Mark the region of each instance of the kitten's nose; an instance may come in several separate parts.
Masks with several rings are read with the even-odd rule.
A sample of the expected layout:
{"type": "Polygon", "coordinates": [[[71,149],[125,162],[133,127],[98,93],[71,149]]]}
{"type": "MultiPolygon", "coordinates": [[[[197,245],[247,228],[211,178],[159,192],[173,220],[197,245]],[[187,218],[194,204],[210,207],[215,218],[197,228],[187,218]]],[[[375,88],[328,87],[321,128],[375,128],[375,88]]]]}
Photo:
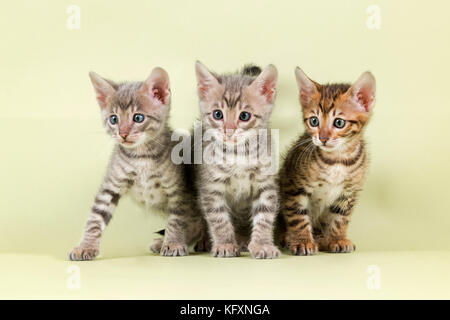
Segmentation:
{"type": "Polygon", "coordinates": [[[323,144],[324,146],[326,143],[329,139],[329,137],[324,137],[320,136],[319,139],[323,144]]]}
{"type": "Polygon", "coordinates": [[[128,133],[121,133],[119,134],[125,141],[128,135],[128,133]]]}
{"type": "Polygon", "coordinates": [[[234,133],[235,130],[233,129],[227,129],[225,130],[226,136],[231,137],[234,133]]]}

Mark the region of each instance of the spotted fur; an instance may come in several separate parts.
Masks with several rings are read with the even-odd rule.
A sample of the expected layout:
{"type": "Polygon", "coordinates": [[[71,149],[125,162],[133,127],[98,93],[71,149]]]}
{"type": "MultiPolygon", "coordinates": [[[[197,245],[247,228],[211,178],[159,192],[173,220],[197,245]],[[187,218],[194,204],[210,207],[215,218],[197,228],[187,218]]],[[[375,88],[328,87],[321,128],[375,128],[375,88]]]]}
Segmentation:
{"type": "MultiPolygon", "coordinates": [[[[196,183],[198,190],[200,207],[207,222],[212,240],[212,255],[216,257],[229,257],[238,256],[240,252],[248,250],[254,258],[277,258],[281,252],[273,245],[273,225],[278,209],[278,186],[276,180],[276,172],[269,174],[267,169],[271,160],[271,150],[262,157],[256,157],[256,151],[259,147],[258,143],[249,143],[255,137],[259,129],[267,129],[269,119],[273,106],[277,73],[275,67],[271,65],[262,71],[256,67],[247,67],[240,73],[221,75],[210,73],[201,63],[197,62],[196,69],[200,102],[202,129],[214,133],[211,140],[203,141],[203,151],[218,141],[223,141],[224,145],[234,147],[235,163],[206,163],[196,166],[196,183]],[[241,121],[239,117],[243,111],[251,114],[249,121],[241,121]],[[218,120],[213,117],[214,110],[220,110],[224,119],[218,120]],[[238,146],[242,146],[245,152],[237,152],[238,146]]],[[[271,136],[267,133],[268,145],[270,146],[271,136]]]]}
{"type": "Polygon", "coordinates": [[[287,153],[280,175],[280,184],[282,203],[282,218],[280,222],[284,231],[284,241],[294,255],[314,255],[319,250],[334,252],[352,252],[355,247],[346,235],[351,216],[367,170],[368,159],[363,133],[373,107],[375,95],[375,80],[370,73],[364,73],[355,84],[336,84],[320,85],[309,79],[301,70],[297,68],[296,73],[306,131],[291,147],[287,153]],[[334,124],[337,118],[345,120],[345,127],[339,128],[334,124]],[[316,117],[320,125],[314,126],[311,117],[316,117]]]}
{"type": "Polygon", "coordinates": [[[204,227],[201,217],[196,208],[194,197],[190,189],[191,182],[188,178],[188,166],[176,165],[171,161],[170,152],[175,142],[171,142],[171,131],[167,124],[170,102],[170,92],[168,74],[162,68],[155,68],[149,78],[144,82],[116,84],[93,73],[90,74],[101,109],[104,124],[108,132],[117,143],[112,154],[105,178],[95,198],[85,229],[81,243],[69,253],[70,260],[89,260],[98,255],[101,236],[113,216],[114,210],[124,194],[129,193],[139,202],[149,208],[156,208],[166,212],[169,216],[165,234],[164,242],[153,247],[153,250],[167,256],[188,255],[188,244],[199,238],[204,227]],[[132,119],[137,113],[146,116],[143,122],[137,123],[132,119]],[[111,124],[111,115],[116,115],[120,121],[116,124],[111,124]]]}

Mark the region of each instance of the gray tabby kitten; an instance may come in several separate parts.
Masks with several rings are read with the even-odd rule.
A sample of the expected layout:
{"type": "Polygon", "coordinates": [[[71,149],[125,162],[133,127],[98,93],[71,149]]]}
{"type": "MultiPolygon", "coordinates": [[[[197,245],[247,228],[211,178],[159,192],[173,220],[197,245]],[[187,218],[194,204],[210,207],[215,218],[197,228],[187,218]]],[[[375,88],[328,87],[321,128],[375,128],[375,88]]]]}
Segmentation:
{"type": "Polygon", "coordinates": [[[242,73],[226,75],[217,75],[209,72],[205,66],[197,61],[196,68],[203,135],[202,148],[205,153],[214,144],[234,150],[235,161],[222,163],[213,161],[196,166],[196,182],[200,206],[208,225],[212,243],[212,255],[216,257],[229,257],[238,256],[241,251],[248,250],[254,258],[275,258],[280,256],[280,252],[273,242],[273,225],[278,209],[278,187],[276,181],[276,170],[270,173],[268,169],[272,160],[270,153],[258,154],[257,149],[262,146],[253,139],[260,133],[259,129],[265,129],[268,149],[270,149],[270,137],[267,133],[269,118],[274,104],[277,69],[271,64],[263,70],[254,66],[245,67],[242,73]],[[206,131],[209,137],[205,139],[206,131]],[[239,148],[244,152],[238,152],[239,148]],[[247,157],[248,161],[242,158],[247,157]]]}
{"type": "Polygon", "coordinates": [[[70,260],[91,260],[98,255],[101,235],[112,216],[121,196],[130,191],[138,201],[149,207],[161,209],[170,215],[166,229],[164,242],[154,250],[166,256],[183,256],[188,254],[188,244],[202,236],[203,223],[200,214],[196,214],[194,197],[188,187],[186,167],[182,165],[175,165],[171,160],[170,155],[174,142],[171,141],[171,132],[167,123],[170,106],[170,91],[168,74],[161,68],[155,68],[145,82],[127,82],[120,84],[104,79],[92,72],[89,74],[97,96],[97,100],[101,108],[102,118],[107,131],[117,143],[111,158],[106,176],[96,197],[89,216],[81,243],[69,253],[70,260]]]}

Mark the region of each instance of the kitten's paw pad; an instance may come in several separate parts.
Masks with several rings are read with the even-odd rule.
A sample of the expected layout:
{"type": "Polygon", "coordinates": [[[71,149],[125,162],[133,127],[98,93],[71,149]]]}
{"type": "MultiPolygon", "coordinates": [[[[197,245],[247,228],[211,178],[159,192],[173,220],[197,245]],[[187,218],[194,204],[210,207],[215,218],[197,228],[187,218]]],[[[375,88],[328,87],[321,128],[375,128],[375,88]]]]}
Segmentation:
{"type": "Polygon", "coordinates": [[[167,244],[163,244],[159,253],[163,256],[187,256],[189,253],[187,245],[182,244],[171,243],[167,244]]]}
{"type": "Polygon", "coordinates": [[[346,239],[341,239],[343,240],[331,240],[328,246],[328,251],[332,253],[349,253],[355,251],[356,247],[355,246],[350,240],[346,239]]]}
{"type": "Polygon", "coordinates": [[[69,254],[69,259],[73,261],[80,261],[93,260],[99,253],[99,249],[94,247],[90,248],[82,247],[75,247],[69,254]]]}
{"type": "Polygon", "coordinates": [[[163,243],[163,239],[155,239],[151,245],[150,244],[150,249],[153,253],[157,253],[157,254],[161,252],[161,250],[163,243]]]}
{"type": "Polygon", "coordinates": [[[253,258],[260,259],[274,259],[280,257],[281,253],[279,249],[276,247],[277,246],[264,244],[265,245],[253,244],[249,244],[248,248],[250,253],[253,258]]]}
{"type": "Polygon", "coordinates": [[[217,244],[219,245],[214,245],[211,251],[211,255],[215,257],[236,257],[240,255],[240,252],[238,247],[234,244],[217,244]]]}
{"type": "Polygon", "coordinates": [[[312,241],[302,241],[304,242],[290,244],[289,247],[290,250],[293,255],[307,256],[310,255],[316,255],[318,251],[318,245],[312,241]]]}

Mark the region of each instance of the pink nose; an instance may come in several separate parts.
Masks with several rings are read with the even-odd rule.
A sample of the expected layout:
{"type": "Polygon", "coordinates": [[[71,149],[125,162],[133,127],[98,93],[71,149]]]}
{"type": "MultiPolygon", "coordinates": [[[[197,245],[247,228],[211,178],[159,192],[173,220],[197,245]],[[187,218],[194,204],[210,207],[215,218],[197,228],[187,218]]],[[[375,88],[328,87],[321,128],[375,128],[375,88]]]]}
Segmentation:
{"type": "Polygon", "coordinates": [[[128,134],[129,133],[120,133],[119,135],[125,140],[127,138],[128,134]]]}
{"type": "Polygon", "coordinates": [[[319,137],[319,139],[325,146],[326,143],[329,139],[329,137],[319,137]]]}
{"type": "Polygon", "coordinates": [[[233,131],[237,128],[236,124],[232,121],[226,121],[224,127],[225,131],[231,130],[233,131]]]}
{"type": "Polygon", "coordinates": [[[231,137],[234,133],[235,130],[233,129],[226,129],[225,132],[228,137],[231,137]]]}

